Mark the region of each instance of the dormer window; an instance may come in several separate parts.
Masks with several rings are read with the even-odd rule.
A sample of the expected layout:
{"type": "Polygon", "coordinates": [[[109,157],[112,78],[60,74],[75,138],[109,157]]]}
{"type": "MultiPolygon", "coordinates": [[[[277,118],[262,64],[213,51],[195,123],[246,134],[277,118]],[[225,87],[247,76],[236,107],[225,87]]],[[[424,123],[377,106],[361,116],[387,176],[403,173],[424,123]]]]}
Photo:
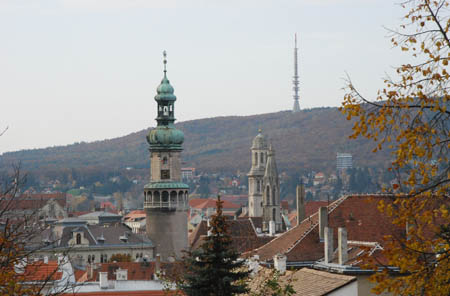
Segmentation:
{"type": "Polygon", "coordinates": [[[76,235],[76,244],[79,245],[81,244],[81,235],[82,234],[78,233],[76,235]]]}

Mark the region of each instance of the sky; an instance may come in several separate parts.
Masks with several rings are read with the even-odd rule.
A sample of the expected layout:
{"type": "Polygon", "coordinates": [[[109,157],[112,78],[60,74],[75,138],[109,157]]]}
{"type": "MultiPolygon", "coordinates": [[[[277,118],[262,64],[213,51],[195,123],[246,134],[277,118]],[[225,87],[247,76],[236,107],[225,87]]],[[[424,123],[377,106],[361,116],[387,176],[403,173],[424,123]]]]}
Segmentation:
{"type": "Polygon", "coordinates": [[[260,114],[291,109],[293,104],[292,89],[294,33],[298,34],[300,89],[300,105],[302,109],[326,106],[340,106],[344,93],[345,79],[348,75],[363,94],[372,98],[383,85],[383,77],[404,59],[398,49],[392,48],[386,28],[396,28],[405,12],[395,1],[379,0],[89,0],[0,0],[0,131],[9,128],[0,138],[0,153],[114,138],[144,129],[155,125],[156,110],[155,93],[163,75],[162,52],[166,49],[168,57],[168,78],[175,89],[177,121],[184,121],[219,116],[260,114]]]}

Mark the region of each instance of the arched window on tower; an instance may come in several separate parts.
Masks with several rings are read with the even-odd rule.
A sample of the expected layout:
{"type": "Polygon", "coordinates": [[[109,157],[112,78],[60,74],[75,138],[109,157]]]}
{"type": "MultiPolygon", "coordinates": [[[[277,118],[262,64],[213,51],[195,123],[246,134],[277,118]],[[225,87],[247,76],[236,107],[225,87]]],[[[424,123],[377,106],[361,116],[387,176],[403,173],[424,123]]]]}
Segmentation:
{"type": "Polygon", "coordinates": [[[163,114],[164,116],[168,116],[169,115],[169,111],[168,106],[164,106],[163,109],[163,114]]]}
{"type": "Polygon", "coordinates": [[[260,181],[261,180],[257,180],[256,187],[256,192],[259,193],[260,193],[261,186],[260,181]]]}
{"type": "Polygon", "coordinates": [[[272,205],[276,205],[276,189],[277,188],[273,187],[272,192],[272,205]]]}
{"type": "Polygon", "coordinates": [[[169,198],[169,193],[167,191],[163,191],[162,194],[162,201],[164,202],[168,202],[169,198]]]}
{"type": "Polygon", "coordinates": [[[277,209],[273,208],[272,213],[272,220],[275,221],[276,221],[276,210],[277,209]]]}
{"type": "Polygon", "coordinates": [[[266,188],[266,203],[269,204],[270,204],[271,199],[270,196],[270,189],[269,184],[266,188]]]}
{"type": "Polygon", "coordinates": [[[256,167],[258,164],[258,154],[256,151],[254,154],[254,163],[256,167]]]}
{"type": "Polygon", "coordinates": [[[264,162],[264,153],[260,153],[260,162],[263,166],[264,162]]]}

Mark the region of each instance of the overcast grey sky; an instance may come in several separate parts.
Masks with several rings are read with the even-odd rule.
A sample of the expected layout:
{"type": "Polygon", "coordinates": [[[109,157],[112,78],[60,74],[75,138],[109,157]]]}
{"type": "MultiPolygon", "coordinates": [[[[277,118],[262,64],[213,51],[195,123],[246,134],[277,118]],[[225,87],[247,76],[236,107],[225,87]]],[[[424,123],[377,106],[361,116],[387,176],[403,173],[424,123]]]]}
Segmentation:
{"type": "Polygon", "coordinates": [[[367,95],[373,95],[382,85],[382,77],[401,61],[398,49],[392,49],[384,26],[396,28],[404,11],[392,0],[226,0],[0,0],[0,129],[9,126],[9,130],[0,138],[0,152],[69,144],[80,141],[92,141],[121,136],[155,125],[156,104],[153,98],[162,76],[162,50],[168,50],[168,76],[175,89],[177,99],[176,118],[180,121],[219,116],[258,114],[290,109],[293,105],[291,78],[293,74],[293,36],[296,31],[299,37],[300,104],[303,109],[324,106],[339,106],[342,99],[345,73],[349,74],[356,85],[367,95]]]}

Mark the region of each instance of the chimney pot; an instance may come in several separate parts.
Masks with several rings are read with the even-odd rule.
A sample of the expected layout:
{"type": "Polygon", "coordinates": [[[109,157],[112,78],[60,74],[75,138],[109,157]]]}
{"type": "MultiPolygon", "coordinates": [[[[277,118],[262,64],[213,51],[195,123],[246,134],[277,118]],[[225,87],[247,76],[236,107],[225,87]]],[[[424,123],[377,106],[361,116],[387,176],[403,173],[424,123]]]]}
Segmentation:
{"type": "Polygon", "coordinates": [[[304,185],[302,184],[300,185],[298,185],[296,189],[297,205],[297,225],[298,225],[304,220],[306,216],[305,211],[305,192],[304,185]]]}
{"type": "Polygon", "coordinates": [[[273,259],[274,261],[274,265],[275,269],[281,273],[282,274],[286,272],[286,266],[287,256],[279,253],[280,254],[275,255],[273,259]]]}
{"type": "Polygon", "coordinates": [[[339,229],[338,227],[338,260],[340,265],[344,265],[347,262],[348,258],[347,238],[347,232],[345,228],[340,227],[339,229]]]}
{"type": "Polygon", "coordinates": [[[269,235],[272,236],[275,234],[275,221],[271,220],[270,222],[269,220],[269,235]]]}
{"type": "Polygon", "coordinates": [[[107,289],[108,287],[108,273],[106,272],[99,272],[99,280],[100,288],[103,289],[107,289]]]}
{"type": "Polygon", "coordinates": [[[319,218],[319,235],[321,240],[325,239],[324,238],[324,231],[325,227],[328,227],[328,211],[327,207],[320,207],[319,210],[318,214],[319,218]]]}
{"type": "Polygon", "coordinates": [[[331,263],[333,259],[333,250],[334,252],[333,245],[333,229],[329,227],[325,227],[324,230],[324,258],[325,263],[331,263]]]}

